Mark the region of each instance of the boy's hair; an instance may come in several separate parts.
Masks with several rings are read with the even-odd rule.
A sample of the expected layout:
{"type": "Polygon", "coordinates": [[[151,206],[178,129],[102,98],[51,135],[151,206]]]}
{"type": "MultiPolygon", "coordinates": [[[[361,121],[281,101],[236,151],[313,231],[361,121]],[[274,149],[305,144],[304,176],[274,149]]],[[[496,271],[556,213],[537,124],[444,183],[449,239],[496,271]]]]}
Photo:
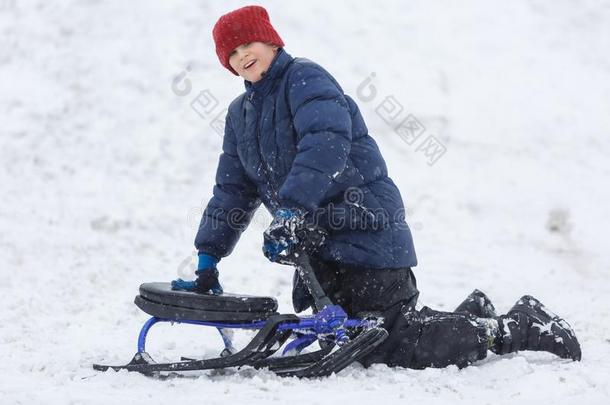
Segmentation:
{"type": "Polygon", "coordinates": [[[221,64],[235,75],[239,75],[231,67],[229,63],[229,58],[232,51],[240,45],[251,42],[263,42],[283,47],[284,43],[279,35],[271,24],[268,13],[265,8],[258,6],[246,6],[233,11],[220,17],[213,29],[213,37],[215,42],[217,55],[221,64]]]}

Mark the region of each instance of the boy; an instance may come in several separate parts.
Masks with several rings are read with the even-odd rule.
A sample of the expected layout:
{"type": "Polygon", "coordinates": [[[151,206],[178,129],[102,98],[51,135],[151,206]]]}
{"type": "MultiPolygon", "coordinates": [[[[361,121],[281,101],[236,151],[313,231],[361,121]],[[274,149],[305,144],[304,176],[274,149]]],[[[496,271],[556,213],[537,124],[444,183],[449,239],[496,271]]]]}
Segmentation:
{"type": "MultiPolygon", "coordinates": [[[[443,367],[452,364],[463,367],[485,357],[488,350],[501,354],[522,350],[539,350],[551,352],[563,358],[581,359],[580,347],[572,329],[564,320],[551,313],[533,297],[525,296],[505,315],[497,316],[488,298],[477,289],[453,312],[439,312],[426,308],[415,310],[418,293],[412,269],[417,263],[411,233],[404,219],[404,206],[398,189],[388,176],[387,169],[378,147],[368,131],[357,106],[327,71],[307,59],[291,57],[283,48],[284,43],[271,24],[266,10],[258,6],[246,6],[222,16],[212,31],[221,65],[245,80],[246,91],[231,103],[226,119],[225,133],[213,195],[204,213],[195,242],[199,257],[196,281],[175,280],[172,287],[204,293],[222,294],[216,266],[220,259],[230,254],[256,209],[263,203],[275,218],[264,234],[263,251],[270,261],[279,262],[298,244],[313,241],[312,266],[324,290],[334,303],[341,305],[350,316],[374,312],[382,315],[390,337],[363,361],[366,365],[378,362],[414,368],[443,367]]],[[[295,272],[292,303],[298,313],[312,305],[311,297],[295,272]]]]}

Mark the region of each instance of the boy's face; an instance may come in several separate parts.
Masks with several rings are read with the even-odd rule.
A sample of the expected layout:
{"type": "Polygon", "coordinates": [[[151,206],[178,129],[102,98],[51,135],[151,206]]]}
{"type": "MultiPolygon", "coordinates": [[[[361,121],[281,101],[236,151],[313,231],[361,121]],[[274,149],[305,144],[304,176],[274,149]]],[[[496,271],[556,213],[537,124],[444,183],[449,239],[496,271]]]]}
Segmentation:
{"type": "Polygon", "coordinates": [[[277,45],[271,45],[261,42],[250,42],[242,45],[236,48],[230,55],[229,63],[234,70],[244,79],[253,83],[260,81],[268,69],[276,54],[278,49],[277,45]]]}

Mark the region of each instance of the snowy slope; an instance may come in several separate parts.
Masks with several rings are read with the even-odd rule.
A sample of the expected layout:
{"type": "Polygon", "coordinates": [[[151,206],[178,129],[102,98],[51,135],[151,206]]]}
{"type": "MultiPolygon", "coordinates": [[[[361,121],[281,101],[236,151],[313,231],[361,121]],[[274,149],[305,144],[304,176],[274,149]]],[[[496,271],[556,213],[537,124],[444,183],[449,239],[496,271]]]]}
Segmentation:
{"type": "MultiPolygon", "coordinates": [[[[111,402],[134,404],[197,401],[208,403],[326,403],[341,401],[349,403],[509,403],[538,400],[554,403],[607,403],[610,399],[610,259],[606,255],[610,169],[610,3],[586,1],[458,2],[263,2],[292,56],[305,56],[325,66],[357,101],[406,201],[420,264],[416,269],[423,305],[450,310],[476,286],[489,294],[500,310],[507,310],[522,294],[531,293],[574,325],[583,346],[583,362],[576,364],[539,353],[493,356],[467,369],[394,370],[380,365],[366,370],[355,366],[323,381],[280,379],[265,371],[200,372],[189,379],[155,381],[136,374],[92,372],[92,362],[123,363],[132,357],[139,325],[147,318],[131,303],[140,282],[187,276],[194,259],[192,242],[201,212],[211,193],[221,138],[213,129],[214,119],[243,88],[243,83],[219,66],[210,33],[218,16],[246,2],[208,2],[84,1],[58,2],[0,0],[0,291],[0,404],[105,404],[111,402]],[[421,138],[409,145],[380,114],[389,96],[403,107],[399,120],[411,114],[427,128],[421,138]],[[447,150],[432,166],[419,144],[432,134],[447,150]],[[210,113],[199,115],[190,105],[205,90],[218,101],[210,113]],[[183,72],[191,91],[171,83],[183,72]]],[[[225,290],[278,296],[281,311],[290,312],[290,270],[269,263],[260,255],[261,233],[270,220],[261,209],[231,256],[219,264],[225,290]]],[[[212,331],[164,325],[151,332],[149,350],[156,359],[175,359],[182,355],[216,355],[220,342],[212,331]]]]}

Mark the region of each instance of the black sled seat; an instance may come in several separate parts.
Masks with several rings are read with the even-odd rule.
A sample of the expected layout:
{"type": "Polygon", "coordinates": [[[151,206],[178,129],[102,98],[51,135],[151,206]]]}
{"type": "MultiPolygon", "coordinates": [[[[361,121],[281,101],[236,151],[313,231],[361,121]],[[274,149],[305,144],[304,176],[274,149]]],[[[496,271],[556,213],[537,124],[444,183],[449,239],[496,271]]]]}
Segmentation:
{"type": "Polygon", "coordinates": [[[249,322],[264,320],[277,313],[277,302],[274,298],[231,294],[213,295],[200,294],[186,291],[172,290],[170,283],[163,282],[143,283],[139,289],[139,295],[135,297],[135,303],[141,310],[155,317],[179,321],[188,320],[218,322],[249,322]]]}

